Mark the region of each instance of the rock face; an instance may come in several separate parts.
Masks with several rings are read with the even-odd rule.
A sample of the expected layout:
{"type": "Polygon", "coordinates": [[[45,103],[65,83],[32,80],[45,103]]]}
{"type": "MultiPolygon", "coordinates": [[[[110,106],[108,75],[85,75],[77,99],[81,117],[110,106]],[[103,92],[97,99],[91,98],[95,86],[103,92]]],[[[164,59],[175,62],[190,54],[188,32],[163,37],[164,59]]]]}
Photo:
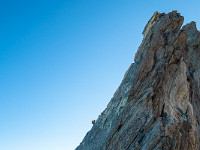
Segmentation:
{"type": "Polygon", "coordinates": [[[181,28],[184,19],[178,12],[174,11],[167,14],[155,12],[147,24],[143,32],[144,38],[135,56],[135,63],[131,64],[125,75],[123,80],[107,107],[101,114],[92,128],[87,134],[76,150],[163,150],[200,150],[200,33],[197,29],[194,21],[181,28]]]}

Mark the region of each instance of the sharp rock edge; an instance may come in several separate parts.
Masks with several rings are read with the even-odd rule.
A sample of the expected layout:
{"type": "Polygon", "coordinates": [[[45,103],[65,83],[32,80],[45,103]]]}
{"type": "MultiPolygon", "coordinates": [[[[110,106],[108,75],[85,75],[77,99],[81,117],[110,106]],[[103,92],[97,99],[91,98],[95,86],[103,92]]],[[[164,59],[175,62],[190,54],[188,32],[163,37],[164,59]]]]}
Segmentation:
{"type": "Polygon", "coordinates": [[[194,21],[182,27],[184,19],[176,10],[167,14],[156,12],[154,14],[147,24],[143,32],[144,38],[135,56],[135,63],[131,64],[122,82],[114,94],[106,109],[101,113],[92,129],[88,132],[76,150],[170,150],[199,150],[200,148],[200,88],[200,33],[197,29],[194,21]]]}

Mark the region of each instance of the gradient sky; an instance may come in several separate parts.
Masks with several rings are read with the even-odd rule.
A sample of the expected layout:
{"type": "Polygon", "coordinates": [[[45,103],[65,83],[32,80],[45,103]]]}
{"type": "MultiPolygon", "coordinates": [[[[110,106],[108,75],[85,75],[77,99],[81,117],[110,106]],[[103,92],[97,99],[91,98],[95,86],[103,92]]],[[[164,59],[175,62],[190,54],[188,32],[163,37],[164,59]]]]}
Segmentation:
{"type": "Polygon", "coordinates": [[[197,26],[199,29],[200,17],[200,0],[194,0],[186,1],[180,0],[119,0],[11,0],[0,0],[0,110],[0,150],[72,150],[79,145],[85,135],[92,127],[91,121],[98,118],[98,116],[105,108],[121,81],[125,72],[133,61],[135,53],[142,40],[142,32],[144,27],[155,11],[166,12],[177,10],[185,17],[185,24],[193,20],[197,22],[197,26]]]}

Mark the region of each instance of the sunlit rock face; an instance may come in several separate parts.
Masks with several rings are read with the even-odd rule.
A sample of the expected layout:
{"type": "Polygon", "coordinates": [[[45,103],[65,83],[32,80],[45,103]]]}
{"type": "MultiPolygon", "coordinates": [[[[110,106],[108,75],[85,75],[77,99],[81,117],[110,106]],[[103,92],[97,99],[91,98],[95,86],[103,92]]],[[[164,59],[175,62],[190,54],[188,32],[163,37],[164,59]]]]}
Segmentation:
{"type": "Polygon", "coordinates": [[[107,107],[101,114],[92,128],[87,134],[76,150],[163,150],[199,150],[200,148],[200,88],[200,33],[197,29],[194,21],[181,28],[184,19],[178,12],[174,11],[167,14],[155,12],[147,24],[143,32],[144,38],[135,56],[135,63],[131,64],[125,75],[123,80],[107,107]]]}

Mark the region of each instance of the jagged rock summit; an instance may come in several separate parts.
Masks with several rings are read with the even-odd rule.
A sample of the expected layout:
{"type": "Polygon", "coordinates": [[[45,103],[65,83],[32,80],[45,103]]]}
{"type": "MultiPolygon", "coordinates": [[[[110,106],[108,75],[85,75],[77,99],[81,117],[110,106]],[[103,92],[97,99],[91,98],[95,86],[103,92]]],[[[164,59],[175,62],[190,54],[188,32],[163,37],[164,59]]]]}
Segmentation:
{"type": "Polygon", "coordinates": [[[181,28],[184,19],[178,12],[174,11],[167,14],[156,12],[154,14],[147,24],[143,32],[144,38],[135,56],[135,63],[131,64],[125,75],[123,80],[107,107],[101,114],[92,128],[87,134],[76,150],[170,150],[199,150],[200,148],[200,101],[200,33],[197,29],[194,21],[181,28]]]}

